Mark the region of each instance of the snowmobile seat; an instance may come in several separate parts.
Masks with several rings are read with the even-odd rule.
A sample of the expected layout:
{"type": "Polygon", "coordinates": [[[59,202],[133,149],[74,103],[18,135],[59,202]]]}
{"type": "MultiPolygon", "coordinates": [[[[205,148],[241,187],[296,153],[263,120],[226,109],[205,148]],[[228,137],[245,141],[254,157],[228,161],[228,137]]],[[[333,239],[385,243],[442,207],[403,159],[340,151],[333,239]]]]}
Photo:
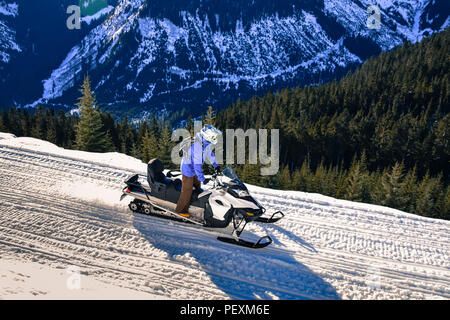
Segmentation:
{"type": "Polygon", "coordinates": [[[147,177],[149,185],[152,185],[158,182],[161,183],[165,183],[166,176],[163,174],[164,167],[163,163],[158,159],[157,158],[149,161],[147,168],[147,177]]]}
{"type": "Polygon", "coordinates": [[[156,190],[166,189],[173,188],[177,191],[181,191],[181,186],[182,184],[180,179],[173,180],[167,177],[163,174],[164,166],[160,159],[155,158],[151,160],[148,164],[147,171],[147,179],[150,186],[156,187],[156,190]]]}

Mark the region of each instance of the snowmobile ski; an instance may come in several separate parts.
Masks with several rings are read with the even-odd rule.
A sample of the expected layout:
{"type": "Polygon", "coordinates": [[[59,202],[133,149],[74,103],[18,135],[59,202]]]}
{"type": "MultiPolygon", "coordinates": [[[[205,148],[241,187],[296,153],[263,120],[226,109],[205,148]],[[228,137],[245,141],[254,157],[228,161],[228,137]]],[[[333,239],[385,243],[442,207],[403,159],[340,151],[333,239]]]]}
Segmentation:
{"type": "Polygon", "coordinates": [[[260,249],[266,247],[272,243],[273,241],[271,237],[267,235],[262,237],[256,242],[253,242],[241,239],[242,238],[234,239],[236,238],[222,237],[221,237],[216,238],[220,241],[231,244],[245,247],[255,249],[260,249]]]}
{"type": "Polygon", "coordinates": [[[275,214],[274,212],[270,218],[262,217],[257,218],[255,221],[258,222],[270,224],[275,223],[285,217],[284,213],[280,211],[276,211],[275,214]],[[277,215],[282,215],[278,217],[274,217],[277,215]]]}

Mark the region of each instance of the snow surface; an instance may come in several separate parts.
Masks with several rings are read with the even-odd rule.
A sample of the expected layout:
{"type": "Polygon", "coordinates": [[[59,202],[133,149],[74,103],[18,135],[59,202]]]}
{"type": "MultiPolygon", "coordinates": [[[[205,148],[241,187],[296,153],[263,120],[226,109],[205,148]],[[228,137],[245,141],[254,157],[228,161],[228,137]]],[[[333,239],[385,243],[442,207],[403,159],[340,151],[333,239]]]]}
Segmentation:
{"type": "Polygon", "coordinates": [[[145,173],[146,165],[136,159],[117,153],[98,154],[61,149],[47,142],[29,138],[19,138],[0,133],[0,298],[9,299],[21,297],[52,298],[100,298],[248,299],[450,299],[450,222],[422,217],[384,207],[340,200],[316,194],[292,191],[282,191],[250,186],[249,191],[270,210],[282,210],[287,216],[275,225],[251,224],[242,237],[269,234],[275,239],[272,246],[259,250],[237,247],[217,241],[213,235],[178,223],[131,213],[127,207],[129,199],[119,202],[123,180],[132,173],[145,173]],[[67,267],[78,266],[82,275],[80,292],[67,292],[67,267]]]}
{"type": "Polygon", "coordinates": [[[0,14],[2,14],[6,16],[12,16],[14,17],[18,15],[18,4],[16,3],[10,3],[8,4],[3,1],[0,1],[0,14]]]}
{"type": "Polygon", "coordinates": [[[35,262],[6,259],[0,259],[0,273],[1,285],[0,298],[5,299],[67,299],[141,299],[168,299],[162,296],[154,295],[144,292],[137,292],[133,290],[101,282],[83,274],[79,274],[79,288],[76,282],[71,277],[76,269],[65,269],[61,266],[53,267],[35,262]]]}
{"type": "Polygon", "coordinates": [[[12,134],[8,133],[4,133],[0,132],[0,140],[5,139],[9,139],[16,138],[16,136],[12,134]]]}

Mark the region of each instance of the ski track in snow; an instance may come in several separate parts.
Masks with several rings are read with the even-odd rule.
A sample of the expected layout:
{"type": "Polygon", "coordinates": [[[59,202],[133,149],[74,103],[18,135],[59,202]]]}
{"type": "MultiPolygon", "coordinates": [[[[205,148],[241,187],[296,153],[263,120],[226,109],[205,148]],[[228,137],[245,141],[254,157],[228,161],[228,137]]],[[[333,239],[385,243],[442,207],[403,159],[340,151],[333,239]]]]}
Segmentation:
{"type": "MultiPolygon", "coordinates": [[[[425,218],[384,207],[339,200],[316,194],[273,190],[250,186],[250,191],[263,205],[272,210],[282,210],[287,216],[275,225],[250,224],[246,235],[269,233],[275,241],[270,247],[259,250],[240,248],[217,241],[213,235],[186,225],[161,219],[131,213],[127,207],[129,199],[119,202],[124,179],[132,173],[145,173],[145,165],[132,158],[117,154],[105,156],[60,149],[35,139],[25,138],[0,139],[0,270],[10,258],[22,262],[33,262],[59,269],[75,266],[95,281],[124,288],[128,298],[135,292],[140,295],[147,293],[150,298],[194,299],[409,299],[450,298],[450,222],[425,218]]],[[[0,285],[0,298],[9,298],[11,290],[0,285]]]]}

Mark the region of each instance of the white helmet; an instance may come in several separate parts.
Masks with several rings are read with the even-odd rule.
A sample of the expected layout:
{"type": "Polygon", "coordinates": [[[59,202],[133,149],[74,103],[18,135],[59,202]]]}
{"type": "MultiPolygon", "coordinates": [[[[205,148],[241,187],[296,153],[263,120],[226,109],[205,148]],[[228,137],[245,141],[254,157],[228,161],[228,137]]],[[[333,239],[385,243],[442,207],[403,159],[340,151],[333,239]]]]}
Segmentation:
{"type": "Polygon", "coordinates": [[[198,135],[206,141],[209,142],[214,145],[216,145],[218,141],[218,137],[223,134],[222,133],[222,132],[213,126],[208,124],[202,128],[202,129],[198,135]]]}

